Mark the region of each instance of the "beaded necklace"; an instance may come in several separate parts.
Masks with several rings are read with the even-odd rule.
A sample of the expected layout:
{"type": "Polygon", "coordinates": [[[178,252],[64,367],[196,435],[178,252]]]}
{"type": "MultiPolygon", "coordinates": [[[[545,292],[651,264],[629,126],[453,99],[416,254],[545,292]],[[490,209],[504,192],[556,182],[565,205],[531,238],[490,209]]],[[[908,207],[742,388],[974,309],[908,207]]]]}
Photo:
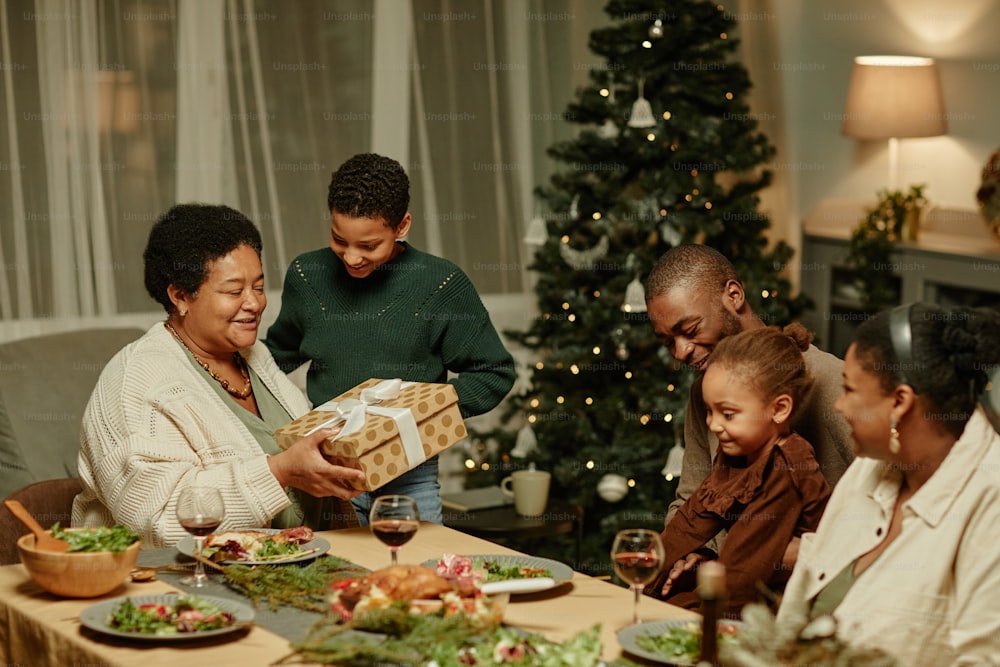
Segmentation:
{"type": "Polygon", "coordinates": [[[242,376],[245,381],[245,385],[242,390],[237,390],[231,387],[229,381],[219,376],[196,354],[186,344],[169,322],[164,322],[165,326],[170,332],[188,351],[199,365],[214,379],[231,395],[240,399],[245,399],[250,396],[253,392],[250,378],[245,361],[241,355],[237,352],[233,352],[233,359],[242,376]]]}

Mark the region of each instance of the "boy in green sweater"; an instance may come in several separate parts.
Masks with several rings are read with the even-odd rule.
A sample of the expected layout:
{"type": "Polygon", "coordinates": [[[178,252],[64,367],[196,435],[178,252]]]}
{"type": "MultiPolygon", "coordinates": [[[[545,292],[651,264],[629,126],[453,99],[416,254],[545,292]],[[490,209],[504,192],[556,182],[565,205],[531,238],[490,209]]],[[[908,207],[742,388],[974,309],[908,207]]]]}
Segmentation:
{"type": "MultiPolygon", "coordinates": [[[[503,345],[476,290],[463,271],[450,261],[421,252],[404,241],[413,221],[409,209],[409,179],[399,162],[376,154],[359,154],[346,161],[331,177],[327,202],[331,213],[331,246],[302,254],[293,261],[285,276],[280,311],[264,342],[281,368],[289,373],[307,361],[312,362],[307,374],[307,394],[313,405],[318,405],[371,378],[400,378],[405,381],[454,384],[463,418],[490,411],[507,395],[515,380],[514,360],[503,345]]],[[[416,498],[422,521],[442,522],[437,457],[432,458],[375,491],[359,495],[352,501],[362,523],[366,524],[372,501],[378,496],[397,493],[416,498]]]]}

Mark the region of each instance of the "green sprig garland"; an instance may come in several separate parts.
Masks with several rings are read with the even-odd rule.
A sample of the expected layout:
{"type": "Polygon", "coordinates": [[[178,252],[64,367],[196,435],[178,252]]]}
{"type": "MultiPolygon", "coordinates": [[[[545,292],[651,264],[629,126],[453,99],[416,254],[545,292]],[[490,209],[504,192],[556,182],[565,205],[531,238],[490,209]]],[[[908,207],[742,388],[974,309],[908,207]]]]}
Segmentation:
{"type": "Polygon", "coordinates": [[[301,567],[285,565],[281,566],[259,566],[253,567],[237,564],[226,566],[223,571],[228,582],[252,600],[256,607],[266,600],[270,609],[275,610],[282,604],[319,613],[327,613],[329,609],[328,598],[331,582],[343,579],[353,579],[367,575],[370,571],[341,558],[327,555],[301,567]]]}

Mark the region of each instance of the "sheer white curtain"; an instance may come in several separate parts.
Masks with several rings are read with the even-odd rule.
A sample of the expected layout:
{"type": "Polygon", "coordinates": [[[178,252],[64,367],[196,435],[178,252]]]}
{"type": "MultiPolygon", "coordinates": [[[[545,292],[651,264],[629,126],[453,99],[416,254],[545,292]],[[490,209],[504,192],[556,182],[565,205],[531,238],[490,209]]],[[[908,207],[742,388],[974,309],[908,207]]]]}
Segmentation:
{"type": "Polygon", "coordinates": [[[234,152],[225,42],[225,28],[226,0],[178,0],[177,100],[177,140],[176,197],[177,202],[198,201],[238,205],[234,169],[234,152]]]}
{"type": "Polygon", "coordinates": [[[327,243],[326,189],[331,171],[354,153],[373,150],[397,157],[407,168],[412,180],[413,243],[462,265],[483,294],[521,293],[531,252],[521,241],[525,224],[536,209],[532,193],[550,169],[544,148],[576,130],[559,118],[576,85],[585,79],[588,30],[606,20],[597,3],[580,0],[329,0],[323,1],[207,0],[0,0],[3,65],[0,93],[0,319],[62,318],[157,310],[143,290],[141,254],[150,225],[174,202],[195,200],[226,203],[247,213],[263,231],[269,288],[276,289],[292,256],[327,243]]]}
{"type": "MultiPolygon", "coordinates": [[[[27,280],[19,280],[12,286],[12,274],[21,273],[18,266],[27,266],[28,245],[25,230],[24,184],[21,174],[21,149],[14,120],[17,112],[15,101],[12,67],[4,67],[2,71],[3,79],[5,130],[3,136],[6,141],[6,153],[11,160],[5,167],[10,173],[9,185],[10,217],[8,246],[12,246],[12,250],[6,251],[4,235],[0,233],[0,258],[5,259],[0,275],[0,319],[12,319],[16,312],[23,315],[26,305],[30,304],[30,293],[27,280]],[[14,289],[17,295],[17,304],[21,304],[21,311],[15,311],[14,289]]],[[[0,0],[0,57],[3,63],[13,64],[11,42],[6,0],[0,0]]]]}
{"type": "Polygon", "coordinates": [[[151,309],[142,287],[141,251],[156,211],[173,199],[176,76],[175,11],[171,2],[91,0],[69,3],[58,0],[2,0],[0,26],[4,81],[0,114],[0,226],[0,318],[51,321],[68,318],[98,318],[120,312],[151,309]]]}
{"type": "MultiPolygon", "coordinates": [[[[47,219],[51,238],[48,247],[52,286],[51,312],[54,316],[109,314],[118,310],[114,286],[114,262],[109,240],[109,215],[104,186],[106,169],[111,168],[102,156],[98,92],[114,88],[119,70],[100,60],[97,31],[98,17],[96,0],[82,0],[71,7],[76,19],[62,18],[71,9],[61,0],[37,0],[37,40],[38,70],[47,74],[39,77],[39,109],[37,123],[42,134],[48,202],[47,219]]],[[[21,303],[22,313],[36,315],[42,314],[27,304],[21,303]]],[[[17,236],[25,237],[23,229],[17,236]]]]}

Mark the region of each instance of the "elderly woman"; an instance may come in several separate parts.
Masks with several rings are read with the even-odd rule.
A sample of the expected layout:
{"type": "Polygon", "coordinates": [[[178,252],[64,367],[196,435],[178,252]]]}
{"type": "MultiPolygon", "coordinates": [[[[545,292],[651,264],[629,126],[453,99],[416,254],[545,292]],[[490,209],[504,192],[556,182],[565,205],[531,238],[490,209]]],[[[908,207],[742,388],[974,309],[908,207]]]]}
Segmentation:
{"type": "Polygon", "coordinates": [[[857,458],[837,485],[816,533],[805,539],[779,611],[779,621],[796,623],[829,612],[838,620],[838,634],[853,643],[878,647],[894,655],[902,664],[922,666],[1000,664],[1000,549],[994,532],[1000,523],[1000,437],[977,402],[1000,359],[1000,315],[992,310],[945,310],[935,305],[913,304],[879,315],[859,326],[844,362],[844,391],[835,406],[850,423],[857,458]]]}
{"type": "Polygon", "coordinates": [[[223,493],[226,514],[222,528],[283,527],[298,525],[357,521],[348,500],[357,494],[347,483],[364,477],[362,471],[330,464],[318,449],[327,432],[318,432],[281,452],[272,432],[310,408],[301,391],[280,371],[256,336],[266,304],[259,232],[247,218],[229,207],[188,204],[173,207],[153,225],[144,255],[146,291],[166,310],[167,318],[117,354],[103,371],[83,416],[79,470],[84,489],[74,502],[72,525],[80,526],[126,524],[152,546],[172,545],[187,534],[174,516],[180,490],[193,484],[214,486],[223,493]],[[341,517],[306,516],[325,496],[343,500],[341,517]]]}

